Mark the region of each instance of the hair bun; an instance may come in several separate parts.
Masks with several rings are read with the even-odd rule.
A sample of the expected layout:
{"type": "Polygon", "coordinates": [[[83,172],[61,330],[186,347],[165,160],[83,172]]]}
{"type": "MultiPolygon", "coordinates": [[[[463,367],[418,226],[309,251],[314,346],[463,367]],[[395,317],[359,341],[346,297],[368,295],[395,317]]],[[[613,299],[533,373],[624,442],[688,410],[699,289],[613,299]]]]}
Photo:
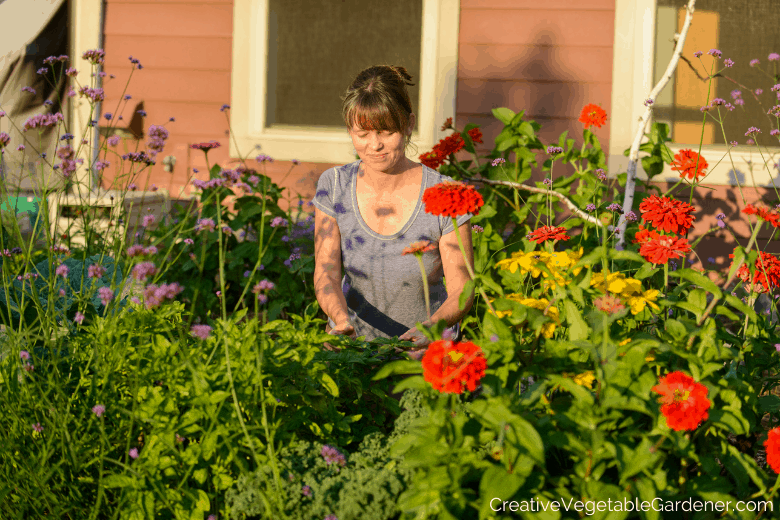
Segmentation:
{"type": "Polygon", "coordinates": [[[391,66],[390,68],[396,72],[402,79],[406,84],[411,85],[415,85],[411,81],[412,77],[403,66],[391,66]]]}

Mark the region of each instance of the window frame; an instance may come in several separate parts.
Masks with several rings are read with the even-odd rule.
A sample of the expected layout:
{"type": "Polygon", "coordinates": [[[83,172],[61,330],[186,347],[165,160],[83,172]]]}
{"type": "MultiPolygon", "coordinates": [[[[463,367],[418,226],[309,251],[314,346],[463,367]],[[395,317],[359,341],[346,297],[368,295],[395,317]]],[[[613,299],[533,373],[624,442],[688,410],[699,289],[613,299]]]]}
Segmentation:
{"type": "MultiPolygon", "coordinates": [[[[610,119],[609,168],[611,175],[626,171],[629,159],[622,154],[630,146],[639,127],[639,122],[645,110],[644,103],[654,86],[655,43],[657,0],[616,0],[614,45],[613,49],[612,112],[610,119]]],[[[738,172],[744,173],[744,180],[740,181],[739,185],[752,187],[754,178],[756,187],[763,188],[775,185],[780,186],[780,173],[774,174],[773,164],[780,153],[780,147],[770,147],[763,160],[755,147],[742,146],[731,151],[734,166],[738,172]],[[766,158],[770,172],[762,165],[766,158]],[[751,159],[753,163],[752,175],[749,166],[751,159]]],[[[732,164],[726,152],[729,147],[724,145],[702,145],[701,155],[707,160],[709,167],[703,185],[716,185],[737,186],[728,173],[732,170],[732,164]]],[[[671,170],[671,166],[665,164],[663,172],[654,178],[654,182],[679,182],[679,173],[671,170]]],[[[671,143],[669,147],[673,154],[688,148],[697,151],[698,147],[671,143]]],[[[640,161],[637,166],[637,177],[646,180],[646,175],[640,161]]],[[[649,133],[652,123],[652,117],[644,130],[649,133]]],[[[678,67],[686,65],[680,60],[678,67]]]]}
{"type": "MultiPolygon", "coordinates": [[[[233,16],[233,45],[231,78],[230,123],[234,138],[230,140],[229,151],[230,158],[239,158],[239,151],[251,154],[259,143],[261,152],[283,162],[295,159],[300,161],[339,164],[355,161],[352,143],[346,129],[324,129],[320,127],[282,127],[268,128],[264,126],[267,53],[268,0],[235,0],[233,16]]],[[[412,79],[419,84],[420,101],[413,100],[414,107],[419,129],[411,135],[419,153],[425,153],[448,134],[440,129],[445,120],[450,117],[455,121],[457,83],[460,0],[423,0],[420,77],[412,79]]]]}

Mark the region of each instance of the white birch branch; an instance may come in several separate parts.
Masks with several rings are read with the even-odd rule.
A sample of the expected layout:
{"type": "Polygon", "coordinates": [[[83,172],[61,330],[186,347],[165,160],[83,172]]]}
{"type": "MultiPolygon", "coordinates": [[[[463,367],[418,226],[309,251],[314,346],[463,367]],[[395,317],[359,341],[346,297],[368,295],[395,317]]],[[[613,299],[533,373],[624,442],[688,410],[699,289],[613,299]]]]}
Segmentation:
{"type": "Polygon", "coordinates": [[[559,192],[530,186],[524,184],[507,181],[502,181],[473,178],[469,178],[469,182],[481,182],[493,185],[502,185],[534,193],[547,195],[548,194],[559,199],[564,204],[574,213],[581,218],[600,227],[604,227],[603,223],[595,217],[584,212],[580,209],[569,199],[559,192]]]}
{"type": "Polygon", "coordinates": [[[646,109],[640,120],[640,124],[630,149],[624,200],[622,207],[624,212],[619,219],[618,228],[618,242],[615,249],[621,250],[625,247],[625,233],[627,225],[625,214],[632,210],[635,188],[635,181],[639,150],[646,126],[652,115],[652,107],[658,95],[670,80],[677,66],[692,19],[696,0],[688,0],[686,17],[672,57],[663,76],[652,90],[648,98],[651,102],[646,104],[646,109]]]}

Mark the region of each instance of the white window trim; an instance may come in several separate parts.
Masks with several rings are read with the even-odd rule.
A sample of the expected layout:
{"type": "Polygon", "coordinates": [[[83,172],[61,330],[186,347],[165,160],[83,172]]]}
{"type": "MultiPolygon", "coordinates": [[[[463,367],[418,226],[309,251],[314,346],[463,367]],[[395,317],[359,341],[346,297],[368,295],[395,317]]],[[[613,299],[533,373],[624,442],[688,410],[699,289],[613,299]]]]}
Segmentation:
{"type": "MultiPolygon", "coordinates": [[[[234,12],[230,123],[234,137],[230,142],[229,154],[233,158],[239,157],[239,152],[253,158],[256,152],[266,154],[277,160],[297,159],[301,161],[340,164],[355,161],[352,143],[346,129],[292,128],[264,128],[265,95],[266,81],[268,0],[234,0],[234,12]],[[254,148],[258,143],[261,147],[259,151],[254,148]]],[[[448,117],[455,118],[457,79],[460,0],[423,0],[421,60],[421,76],[412,80],[419,84],[420,101],[413,100],[413,108],[418,120],[418,130],[412,134],[412,143],[417,146],[418,155],[430,151],[435,143],[448,135],[439,129],[448,117]]]]}
{"type": "MultiPolygon", "coordinates": [[[[629,147],[638,129],[640,120],[645,108],[643,104],[654,86],[653,77],[655,34],[656,0],[616,0],[612,92],[610,121],[609,170],[612,175],[626,171],[628,160],[622,152],[629,147]]],[[[744,180],[740,180],[739,185],[752,187],[754,178],[756,187],[780,186],[780,174],[772,168],[780,153],[780,148],[770,148],[769,152],[774,158],[765,157],[769,171],[764,167],[763,160],[755,147],[748,149],[740,148],[731,150],[734,168],[744,174],[744,180]],[[748,162],[752,160],[753,164],[752,178],[748,162]]],[[[733,167],[726,152],[728,147],[720,145],[702,147],[702,155],[709,164],[708,173],[702,184],[709,185],[736,185],[729,174],[733,167]]],[[[653,179],[657,181],[679,181],[679,173],[671,170],[670,165],[665,165],[664,171],[653,179]]],[[[684,148],[697,149],[691,145],[682,146],[673,144],[668,147],[675,153],[684,148]]],[[[639,163],[637,169],[637,177],[648,179],[639,163]]],[[[647,123],[646,132],[650,129],[651,122],[647,123]]],[[[742,137],[739,141],[743,145],[746,138],[742,137]]],[[[681,60],[677,67],[686,65],[681,60]]]]}
{"type": "MultiPolygon", "coordinates": [[[[101,25],[101,0],[71,0],[70,9],[70,61],[67,66],[76,68],[78,72],[76,79],[80,85],[91,86],[91,64],[81,58],[85,51],[99,48],[101,25]]],[[[82,96],[66,97],[70,128],[76,138],[75,143],[80,142],[82,137],[92,141],[93,131],[87,125],[90,120],[91,106],[82,96]],[[86,128],[91,130],[84,134],[86,128]]],[[[91,147],[81,146],[79,155],[84,161],[83,167],[78,169],[75,175],[79,192],[87,192],[86,188],[90,186],[90,174],[88,166],[91,160],[90,153],[91,147]]]]}

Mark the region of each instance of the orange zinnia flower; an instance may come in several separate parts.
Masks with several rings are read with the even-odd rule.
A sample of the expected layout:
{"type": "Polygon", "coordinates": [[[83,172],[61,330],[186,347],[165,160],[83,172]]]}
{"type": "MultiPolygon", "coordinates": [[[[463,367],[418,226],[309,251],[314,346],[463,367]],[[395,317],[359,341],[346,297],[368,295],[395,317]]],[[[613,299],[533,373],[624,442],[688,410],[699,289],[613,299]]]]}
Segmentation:
{"type": "Polygon", "coordinates": [[[773,210],[769,210],[768,208],[761,206],[757,207],[749,204],[741,211],[744,213],[749,215],[756,214],[759,218],[768,222],[773,226],[777,228],[780,227],[780,215],[777,211],[773,210]]]}
{"type": "Polygon", "coordinates": [[[656,232],[652,230],[646,229],[641,225],[639,225],[639,231],[635,234],[635,238],[633,243],[638,243],[642,244],[650,240],[657,239],[661,236],[656,232]]]}
{"type": "Polygon", "coordinates": [[[433,388],[444,393],[454,393],[461,394],[464,388],[474,392],[481,378],[485,375],[486,361],[480,347],[470,342],[455,343],[444,340],[437,340],[430,344],[422,360],[424,379],[432,384],[433,388]]]}
{"type": "Polygon", "coordinates": [[[624,310],[625,310],[625,306],[622,301],[618,296],[610,294],[611,295],[605,295],[598,298],[593,301],[595,307],[599,310],[604,312],[609,315],[615,314],[624,310]]]}
{"type": "Polygon", "coordinates": [[[670,428],[677,431],[686,430],[691,431],[697,428],[702,422],[708,418],[708,413],[711,403],[707,398],[708,390],[703,384],[695,382],[693,378],[681,372],[673,372],[660,379],[659,384],[651,389],[662,396],[658,401],[662,404],[661,412],[665,417],[670,428]]]}
{"type": "Polygon", "coordinates": [[[435,250],[436,246],[426,239],[422,241],[415,242],[403,249],[402,255],[423,253],[435,250]]]}
{"type": "Polygon", "coordinates": [[[485,204],[481,195],[474,186],[455,181],[445,181],[436,185],[426,189],[423,195],[423,200],[426,212],[434,215],[455,217],[470,213],[478,215],[480,208],[485,204]]]}
{"type": "Polygon", "coordinates": [[[684,149],[675,154],[672,164],[672,170],[680,172],[680,177],[683,178],[687,175],[691,179],[695,180],[704,175],[708,166],[707,161],[697,153],[689,149],[684,149]],[[697,167],[698,160],[698,169],[697,167]]]}
{"type": "Polygon", "coordinates": [[[780,473],[780,427],[776,427],[768,432],[768,437],[764,444],[766,455],[766,460],[768,464],[776,473],[780,473]]]}
{"type": "Polygon", "coordinates": [[[670,258],[680,258],[686,253],[692,251],[688,243],[687,239],[667,236],[660,236],[659,238],[650,240],[642,244],[639,253],[648,261],[654,264],[666,264],[670,258]]]}
{"type": "Polygon", "coordinates": [[[676,234],[684,234],[691,226],[696,217],[690,214],[696,209],[690,204],[667,197],[650,196],[642,201],[639,207],[643,220],[649,223],[657,229],[661,231],[676,234]]]}
{"type": "Polygon", "coordinates": [[[527,239],[534,240],[539,244],[540,244],[547,240],[569,240],[571,237],[565,234],[566,229],[563,227],[556,227],[544,226],[527,235],[527,239]]]}
{"type": "MultiPolygon", "coordinates": [[[[769,292],[770,288],[776,288],[780,287],[780,259],[769,253],[759,252],[759,258],[756,259],[755,267],[755,271],[750,289],[759,293],[769,292]]],[[[750,270],[744,262],[737,272],[737,276],[746,284],[750,282],[750,270]]],[[[730,254],[729,258],[734,258],[734,254],[730,254]]]]}
{"type": "Polygon", "coordinates": [[[583,109],[579,118],[579,122],[583,123],[586,129],[591,125],[599,128],[606,122],[607,116],[606,112],[599,106],[595,104],[588,104],[583,109]]]}

